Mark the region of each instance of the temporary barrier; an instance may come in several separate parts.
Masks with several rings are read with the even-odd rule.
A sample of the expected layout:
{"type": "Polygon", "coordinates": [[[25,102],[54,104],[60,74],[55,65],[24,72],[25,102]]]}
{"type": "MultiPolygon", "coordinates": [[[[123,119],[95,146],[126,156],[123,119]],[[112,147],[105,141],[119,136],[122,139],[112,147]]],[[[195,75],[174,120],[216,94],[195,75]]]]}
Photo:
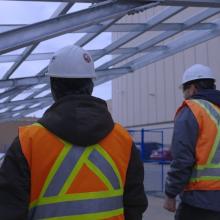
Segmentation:
{"type": "Polygon", "coordinates": [[[133,130],[129,130],[138,149],[140,151],[140,155],[144,163],[145,174],[145,178],[144,182],[145,186],[145,190],[149,192],[164,192],[164,186],[165,182],[166,174],[169,168],[169,165],[172,159],[170,151],[171,141],[173,129],[171,126],[166,128],[154,129],[146,130],[148,129],[133,130]]]}

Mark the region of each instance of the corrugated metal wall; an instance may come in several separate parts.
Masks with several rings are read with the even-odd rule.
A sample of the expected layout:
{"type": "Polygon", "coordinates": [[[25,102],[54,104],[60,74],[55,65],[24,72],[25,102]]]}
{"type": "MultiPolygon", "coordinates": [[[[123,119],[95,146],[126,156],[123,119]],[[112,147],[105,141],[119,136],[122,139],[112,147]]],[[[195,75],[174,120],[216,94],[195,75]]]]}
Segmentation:
{"type": "MultiPolygon", "coordinates": [[[[112,99],[112,113],[115,120],[127,127],[146,127],[150,128],[157,127],[165,127],[171,123],[172,123],[176,109],[182,101],[182,92],[178,88],[184,69],[185,69],[195,63],[200,63],[211,66],[216,74],[217,78],[217,87],[220,88],[220,63],[219,59],[220,43],[220,38],[216,38],[212,40],[165,59],[156,63],[150,65],[134,73],[113,80],[112,99]]],[[[162,7],[158,7],[153,9],[149,10],[144,13],[133,16],[128,16],[122,20],[130,23],[137,22],[142,23],[162,9],[162,7]]],[[[199,10],[195,8],[191,8],[175,17],[175,22],[182,21],[183,16],[186,18],[192,16],[192,11],[199,10]]],[[[153,36],[159,33],[151,32],[141,36],[138,41],[129,43],[127,46],[138,45],[144,39],[153,37],[153,36]]],[[[113,41],[121,36],[120,32],[113,35],[113,41]]],[[[171,19],[166,22],[173,20],[171,19]]]]}

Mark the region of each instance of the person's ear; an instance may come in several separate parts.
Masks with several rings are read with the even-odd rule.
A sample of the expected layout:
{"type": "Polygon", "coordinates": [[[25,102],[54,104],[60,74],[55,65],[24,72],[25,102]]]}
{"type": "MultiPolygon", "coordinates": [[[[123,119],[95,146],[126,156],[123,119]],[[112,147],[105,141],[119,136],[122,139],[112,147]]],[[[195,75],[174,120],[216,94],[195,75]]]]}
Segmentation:
{"type": "Polygon", "coordinates": [[[194,95],[195,94],[199,91],[198,90],[195,84],[191,84],[191,89],[194,95]]]}

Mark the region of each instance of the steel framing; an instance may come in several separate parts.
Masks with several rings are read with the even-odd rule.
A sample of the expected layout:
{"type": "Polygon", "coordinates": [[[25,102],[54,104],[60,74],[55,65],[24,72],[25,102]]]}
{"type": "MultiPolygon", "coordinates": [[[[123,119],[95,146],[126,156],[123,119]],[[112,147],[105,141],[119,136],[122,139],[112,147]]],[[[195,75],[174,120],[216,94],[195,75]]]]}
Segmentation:
{"type": "Polygon", "coordinates": [[[85,33],[85,35],[75,43],[80,46],[85,46],[101,34],[105,32],[114,32],[125,33],[123,36],[114,41],[109,45],[102,49],[90,51],[95,61],[97,61],[107,55],[113,55],[110,61],[106,61],[96,69],[97,73],[96,85],[100,84],[129,73],[133,73],[137,70],[145,66],[220,35],[220,19],[214,20],[214,16],[220,13],[220,0],[109,0],[103,1],[93,0],[31,0],[34,2],[60,2],[59,6],[52,16],[46,20],[29,25],[23,24],[0,24],[0,64],[11,62],[13,63],[9,69],[5,72],[0,80],[0,112],[0,121],[12,120],[25,117],[29,114],[43,108],[50,106],[53,102],[50,94],[42,97],[36,97],[41,93],[49,89],[49,80],[43,75],[48,67],[44,67],[35,77],[30,77],[19,76],[19,78],[13,78],[13,75],[20,66],[26,61],[49,60],[54,53],[50,52],[39,53],[35,52],[36,47],[42,42],[49,39],[69,33],[73,35],[77,33],[85,33]],[[121,18],[128,15],[133,17],[133,15],[157,6],[166,6],[161,12],[141,23],[123,23],[121,18]],[[177,23],[171,23],[166,21],[189,7],[207,7],[194,14],[189,18],[177,23]],[[158,33],[156,37],[153,37],[139,44],[138,40],[134,47],[129,47],[126,45],[148,31],[158,33]],[[92,3],[87,9],[67,14],[68,11],[73,7],[75,3],[92,3]],[[21,100],[16,100],[15,97],[21,93],[28,90],[33,92],[21,100]],[[14,55],[5,53],[13,51],[20,48],[25,48],[22,53],[14,55]],[[180,36],[174,40],[169,40],[177,35],[180,36]],[[134,57],[139,54],[139,59],[134,57]],[[35,86],[43,84],[38,88],[35,86]],[[3,109],[7,109],[4,113],[3,109]]]}

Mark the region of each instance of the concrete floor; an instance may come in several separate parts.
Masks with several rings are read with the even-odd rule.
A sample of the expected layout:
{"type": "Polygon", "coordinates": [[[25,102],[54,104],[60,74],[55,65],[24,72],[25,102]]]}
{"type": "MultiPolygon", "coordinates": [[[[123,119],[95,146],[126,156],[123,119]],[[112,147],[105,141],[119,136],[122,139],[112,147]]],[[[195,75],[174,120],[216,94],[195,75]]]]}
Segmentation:
{"type": "Polygon", "coordinates": [[[163,209],[163,198],[159,197],[151,196],[148,195],[148,204],[149,202],[148,208],[144,214],[144,216],[143,220],[173,220],[174,218],[174,214],[163,209]]]}

